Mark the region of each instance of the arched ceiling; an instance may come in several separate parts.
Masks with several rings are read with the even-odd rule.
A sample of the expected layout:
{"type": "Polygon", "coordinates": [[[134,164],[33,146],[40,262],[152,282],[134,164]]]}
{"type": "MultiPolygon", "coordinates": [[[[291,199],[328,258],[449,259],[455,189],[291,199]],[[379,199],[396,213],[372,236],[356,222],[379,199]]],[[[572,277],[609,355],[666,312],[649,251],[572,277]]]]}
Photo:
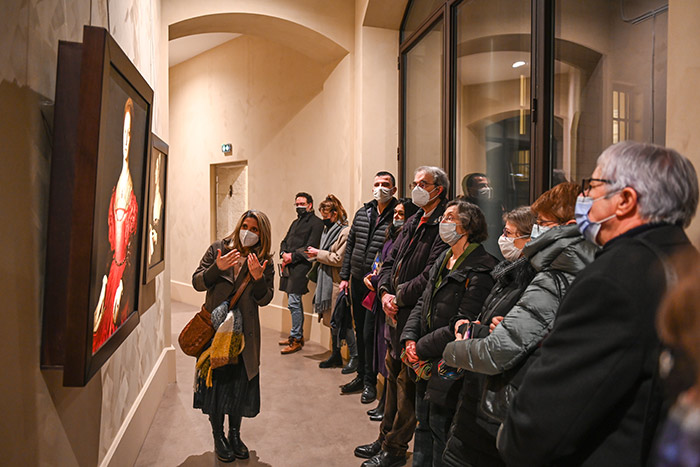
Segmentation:
{"type": "Polygon", "coordinates": [[[258,14],[246,13],[220,13],[189,18],[169,25],[169,40],[176,39],[197,34],[210,33],[229,33],[254,35],[293,49],[323,64],[329,64],[338,62],[350,52],[323,34],[297,23],[276,17],[258,14]]]}

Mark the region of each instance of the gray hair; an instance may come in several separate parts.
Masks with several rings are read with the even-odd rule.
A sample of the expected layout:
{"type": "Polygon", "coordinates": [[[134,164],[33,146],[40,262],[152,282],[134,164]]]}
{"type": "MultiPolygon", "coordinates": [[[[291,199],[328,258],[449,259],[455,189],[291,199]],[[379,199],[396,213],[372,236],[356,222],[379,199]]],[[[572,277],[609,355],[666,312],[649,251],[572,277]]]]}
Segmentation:
{"type": "Polygon", "coordinates": [[[695,214],[698,202],[698,182],[695,169],[689,160],[672,149],[650,144],[630,141],[624,141],[608,147],[598,158],[597,163],[603,179],[611,180],[607,192],[613,193],[629,186],[636,191],[638,197],[637,201],[641,217],[649,222],[664,222],[688,226],[695,214]]]}
{"type": "Polygon", "coordinates": [[[443,190],[439,197],[445,199],[449,190],[450,183],[447,175],[445,171],[439,167],[433,166],[420,166],[415,170],[414,175],[420,172],[423,172],[432,176],[434,183],[438,186],[442,186],[443,190]]]}
{"type": "Polygon", "coordinates": [[[532,230],[532,226],[536,223],[536,216],[529,206],[520,206],[506,213],[502,217],[503,221],[512,223],[517,228],[517,234],[530,236],[532,230]]]}
{"type": "Polygon", "coordinates": [[[488,238],[488,229],[486,220],[482,210],[476,205],[460,198],[448,202],[446,209],[456,205],[459,223],[464,230],[468,232],[468,242],[473,243],[473,242],[480,243],[484,241],[488,238]]]}

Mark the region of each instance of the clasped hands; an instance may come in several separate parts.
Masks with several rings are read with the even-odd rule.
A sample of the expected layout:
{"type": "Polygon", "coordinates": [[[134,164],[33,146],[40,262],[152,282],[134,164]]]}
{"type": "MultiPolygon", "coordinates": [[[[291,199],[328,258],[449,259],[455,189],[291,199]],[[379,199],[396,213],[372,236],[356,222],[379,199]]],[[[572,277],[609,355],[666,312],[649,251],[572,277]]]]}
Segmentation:
{"type": "MultiPolygon", "coordinates": [[[[468,338],[467,332],[463,334],[459,332],[459,328],[464,324],[468,324],[471,322],[467,319],[458,320],[455,324],[454,328],[455,338],[457,340],[464,340],[468,338]]],[[[489,332],[493,332],[494,328],[505,318],[502,316],[497,316],[492,319],[491,325],[490,323],[489,328],[489,332]]],[[[480,321],[473,321],[474,324],[480,324],[480,321]]]]}

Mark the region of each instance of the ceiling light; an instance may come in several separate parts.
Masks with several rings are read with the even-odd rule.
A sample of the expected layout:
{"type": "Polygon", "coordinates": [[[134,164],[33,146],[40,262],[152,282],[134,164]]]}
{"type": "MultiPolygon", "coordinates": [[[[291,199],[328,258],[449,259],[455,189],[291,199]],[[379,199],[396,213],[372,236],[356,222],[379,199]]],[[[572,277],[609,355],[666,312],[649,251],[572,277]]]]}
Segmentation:
{"type": "Polygon", "coordinates": [[[518,68],[527,64],[526,63],[525,61],[517,61],[513,63],[512,67],[514,68],[518,68]]]}

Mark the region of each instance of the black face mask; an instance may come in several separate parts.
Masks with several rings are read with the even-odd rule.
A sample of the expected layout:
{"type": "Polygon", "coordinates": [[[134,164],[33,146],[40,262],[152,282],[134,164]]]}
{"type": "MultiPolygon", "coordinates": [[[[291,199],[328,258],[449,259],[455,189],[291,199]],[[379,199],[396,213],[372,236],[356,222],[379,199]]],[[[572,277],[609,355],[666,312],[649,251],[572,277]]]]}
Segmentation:
{"type": "Polygon", "coordinates": [[[307,212],[307,208],[305,207],[296,207],[296,211],[299,218],[300,217],[305,213],[307,212]]]}
{"type": "Polygon", "coordinates": [[[329,218],[327,219],[323,219],[323,222],[326,227],[327,228],[331,228],[331,227],[333,224],[332,220],[329,218]]]}

